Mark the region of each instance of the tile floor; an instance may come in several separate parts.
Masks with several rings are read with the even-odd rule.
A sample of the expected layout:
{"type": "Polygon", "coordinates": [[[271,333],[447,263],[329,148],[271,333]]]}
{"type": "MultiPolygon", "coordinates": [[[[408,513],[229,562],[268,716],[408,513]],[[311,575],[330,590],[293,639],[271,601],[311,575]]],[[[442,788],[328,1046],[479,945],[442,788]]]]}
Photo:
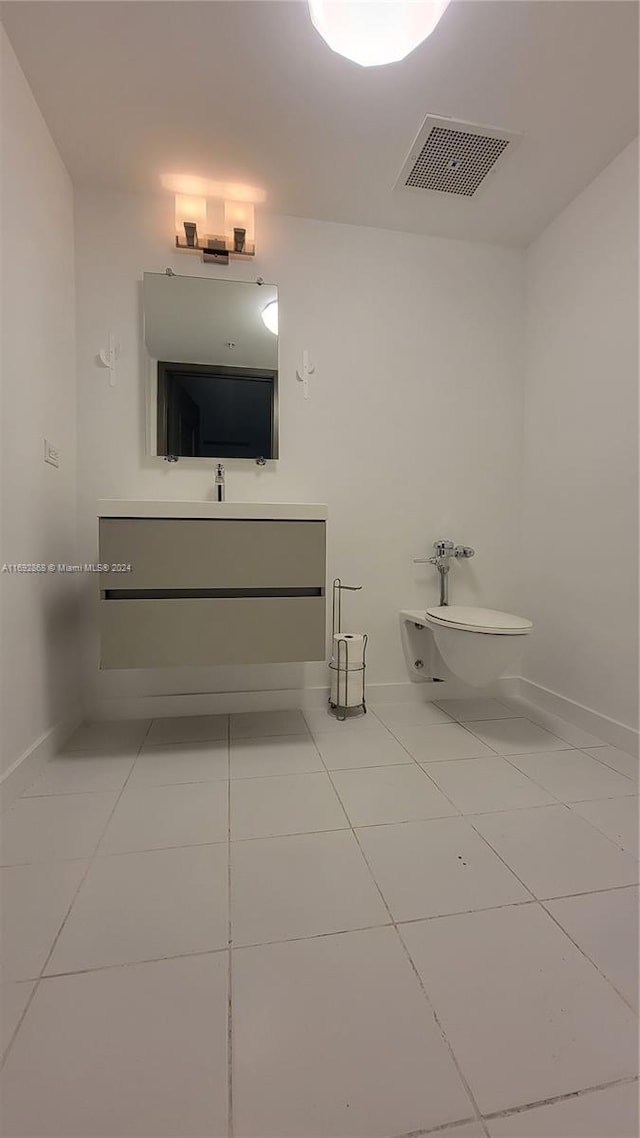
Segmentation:
{"type": "Polygon", "coordinates": [[[3,816],[0,849],[2,948],[2,1131],[6,1138],[416,1138],[433,1132],[456,1138],[625,1138],[637,1135],[638,944],[638,760],[571,725],[495,699],[375,705],[365,718],[338,725],[323,709],[86,725],[3,816]]]}

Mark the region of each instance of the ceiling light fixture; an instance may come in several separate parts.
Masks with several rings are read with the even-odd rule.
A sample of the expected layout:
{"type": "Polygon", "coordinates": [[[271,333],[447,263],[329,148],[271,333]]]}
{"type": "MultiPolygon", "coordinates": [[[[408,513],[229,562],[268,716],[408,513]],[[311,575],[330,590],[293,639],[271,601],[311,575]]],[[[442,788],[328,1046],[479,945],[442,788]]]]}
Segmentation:
{"type": "Polygon", "coordinates": [[[261,313],[262,319],[267,329],[275,335],[278,335],[278,300],[273,300],[267,304],[261,313]]]}
{"type": "Polygon", "coordinates": [[[382,65],[402,60],[432,33],[448,5],[449,0],[308,0],[311,19],[316,29],[332,50],[365,67],[382,65]]]}

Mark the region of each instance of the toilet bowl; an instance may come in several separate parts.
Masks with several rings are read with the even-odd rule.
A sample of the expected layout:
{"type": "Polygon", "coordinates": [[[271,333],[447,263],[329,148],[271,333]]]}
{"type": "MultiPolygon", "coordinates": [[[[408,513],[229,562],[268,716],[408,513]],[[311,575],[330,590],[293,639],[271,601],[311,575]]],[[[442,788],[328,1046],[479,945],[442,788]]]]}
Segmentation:
{"type": "Polygon", "coordinates": [[[531,621],[523,617],[490,609],[462,606],[440,606],[427,609],[424,615],[424,624],[431,631],[437,649],[450,672],[472,686],[484,685],[502,675],[517,657],[523,643],[522,638],[530,632],[533,626],[531,621]]]}
{"type": "Polygon", "coordinates": [[[528,634],[534,625],[528,619],[511,614],[487,609],[448,605],[431,608],[426,611],[407,610],[401,611],[402,642],[412,681],[438,681],[459,679],[472,686],[483,686],[491,683],[513,666],[523,645],[522,637],[528,634]],[[429,640],[423,640],[426,631],[429,640]]]}

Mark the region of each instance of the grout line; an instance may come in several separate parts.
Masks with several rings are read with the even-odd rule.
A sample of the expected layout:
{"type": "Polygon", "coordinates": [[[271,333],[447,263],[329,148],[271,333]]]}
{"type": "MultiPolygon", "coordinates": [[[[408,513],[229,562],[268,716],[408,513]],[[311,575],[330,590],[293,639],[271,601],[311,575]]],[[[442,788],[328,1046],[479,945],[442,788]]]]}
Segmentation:
{"type": "MultiPolygon", "coordinates": [[[[431,1128],[415,1130],[407,1132],[393,1138],[430,1138],[431,1135],[445,1135],[445,1137],[450,1134],[455,1138],[455,1134],[461,1127],[470,1125],[477,1121],[473,1116],[453,1122],[441,1124],[431,1128]]],[[[479,1125],[483,1126],[481,1120],[479,1125]]]]}
{"type": "MultiPolygon", "coordinates": [[[[262,948],[308,940],[321,940],[327,937],[343,937],[353,932],[370,932],[376,929],[387,929],[396,925],[398,930],[406,925],[425,924],[429,921],[446,921],[449,917],[468,916],[478,913],[494,913],[502,909],[521,908],[527,905],[545,905],[539,898],[532,897],[521,901],[509,901],[502,905],[492,905],[474,909],[458,909],[451,913],[434,913],[427,916],[410,917],[373,924],[348,926],[347,929],[332,929],[326,932],[309,933],[300,937],[289,937],[260,941],[250,941],[231,946],[223,945],[216,948],[200,948],[164,956],[152,956],[137,960],[119,960],[111,964],[99,964],[84,968],[75,968],[66,972],[51,972],[41,976],[22,976],[6,983],[34,983],[39,980],[53,980],[63,976],[82,975],[89,972],[104,972],[114,968],[131,967],[138,964],[156,964],[165,960],[177,960],[194,956],[214,956],[229,950],[233,953],[247,949],[262,948]]],[[[617,889],[599,891],[608,893],[628,889],[635,889],[634,885],[618,885],[617,889]]],[[[552,900],[570,900],[574,897],[592,896],[590,893],[578,893],[564,898],[552,898],[552,900]]]]}
{"type": "MultiPolygon", "coordinates": [[[[623,773],[617,768],[598,756],[589,756],[595,758],[604,766],[630,780],[634,785],[638,785],[638,776],[634,777],[623,773]]],[[[640,761],[634,756],[629,756],[627,752],[620,751],[621,753],[633,759],[637,763],[640,772],[640,761]]],[[[599,747],[594,747],[584,748],[577,748],[583,751],[583,753],[587,753],[590,751],[599,749],[599,747]]],[[[611,747],[611,749],[618,749],[609,744],[602,744],[602,747],[611,747]]]]}
{"type": "MultiPolygon", "coordinates": [[[[620,853],[637,863],[639,859],[638,853],[631,853],[621,845],[616,839],[612,837],[595,824],[592,820],[581,815],[578,810],[572,808],[582,803],[574,803],[565,805],[576,816],[609,842],[620,853]]],[[[623,801],[639,797],[636,795],[624,795],[614,799],[583,800],[586,802],[623,801]]]]}
{"type": "Polygon", "coordinates": [[[355,932],[370,931],[383,928],[389,928],[393,926],[393,920],[362,926],[356,926],[331,930],[324,932],[284,938],[272,939],[260,942],[237,943],[232,946],[232,952],[238,952],[250,949],[268,947],[291,943],[324,939],[328,937],[348,935],[355,932]]]}
{"type": "Polygon", "coordinates": [[[487,1120],[493,1120],[511,1117],[534,1109],[567,1101],[615,1087],[633,1084],[638,1082],[638,1076],[628,1076],[623,1078],[589,1086],[578,1090],[536,1101],[499,1111],[489,1113],[484,1116],[487,1120]]]}
{"type": "MultiPolygon", "coordinates": [[[[565,755],[566,751],[550,751],[548,752],[525,752],[518,754],[501,756],[517,772],[543,790],[562,805],[570,807],[584,801],[598,801],[610,798],[631,797],[637,796],[637,790],[628,794],[608,795],[598,795],[594,798],[580,799],[572,803],[566,802],[532,775],[528,773],[523,772],[514,760],[525,758],[534,754],[554,755],[559,756],[565,755]]],[[[628,779],[630,785],[634,786],[633,779],[628,779]]],[[[583,754],[579,749],[575,748],[578,753],[583,754]]],[[[626,779],[626,776],[619,776],[626,779]]],[[[585,755],[586,758],[592,757],[585,755]]]]}
{"type": "MultiPolygon", "coordinates": [[[[582,896],[589,896],[590,892],[582,893],[564,894],[558,897],[542,899],[536,896],[515,871],[504,859],[501,855],[480,832],[474,825],[474,829],[523,887],[531,896],[533,901],[551,918],[560,930],[571,942],[607,983],[624,1001],[627,1006],[637,1015],[636,1009],[631,1006],[618,990],[612,982],[570,935],[547,908],[544,902],[553,900],[566,899],[582,896]]],[[[612,887],[611,890],[595,890],[591,892],[607,892],[627,888],[634,888],[633,884],[612,887]]],[[[506,908],[511,906],[501,906],[506,908]]]]}
{"type": "MultiPolygon", "coordinates": [[[[447,919],[454,916],[471,915],[475,913],[498,911],[509,908],[522,907],[534,904],[545,905],[545,900],[561,900],[593,895],[588,893],[570,895],[542,900],[534,897],[498,905],[484,906],[480,908],[433,914],[411,918],[390,920],[383,923],[361,926],[354,926],[305,935],[220,946],[214,948],[185,951],[165,956],[153,957],[130,961],[121,961],[39,976],[21,977],[6,983],[36,983],[38,979],[47,980],[64,976],[77,975],[125,967],[204,955],[212,955],[228,951],[234,952],[301,941],[321,939],[331,936],[342,936],[353,932],[370,931],[381,928],[399,927],[447,919]]],[[[619,886],[597,892],[601,893],[614,892],[637,887],[633,886],[619,886]]]]}
{"type": "MultiPolygon", "coordinates": [[[[574,807],[579,805],[583,802],[595,802],[625,800],[639,796],[636,795],[619,795],[612,798],[601,798],[581,800],[573,803],[567,803],[557,797],[539,783],[534,783],[555,799],[553,803],[543,804],[535,806],[512,808],[499,810],[470,813],[462,815],[470,819],[487,816],[491,814],[509,813],[527,810],[542,810],[554,808],[558,806],[570,812],[572,816],[579,818],[608,841],[612,846],[632,860],[637,861],[637,857],[625,850],[613,839],[588,819],[583,817],[574,807]]],[[[515,764],[510,762],[510,758],[521,757],[519,756],[500,756],[510,763],[513,768],[526,778],[531,777],[524,774],[515,764]]],[[[585,892],[594,892],[598,890],[589,890],[585,892]]],[[[495,853],[499,852],[491,846],[495,853]]],[[[486,844],[490,844],[485,837],[486,844]]]]}
{"type": "Polygon", "coordinates": [[[631,1002],[619,989],[610,978],[605,974],[597,963],[575,939],[548,907],[549,899],[545,903],[542,899],[539,903],[543,909],[558,927],[567,937],[584,958],[595,968],[598,973],[613,989],[637,1018],[638,1010],[631,1002]]]}
{"type": "MultiPolygon", "coordinates": [[[[512,722],[516,719],[521,719],[538,728],[545,731],[559,742],[565,745],[559,748],[554,748],[553,753],[564,750],[570,750],[577,749],[548,728],[525,715],[518,715],[508,719],[504,718],[496,720],[470,720],[465,724],[465,728],[472,734],[482,742],[485,742],[477,732],[481,729],[474,730],[470,723],[487,724],[498,722],[512,722]]],[[[524,754],[530,753],[534,755],[541,752],[534,750],[530,752],[520,752],[524,754]]]]}
{"type": "MultiPolygon", "coordinates": [[[[97,853],[98,847],[112,819],[135,765],[135,759],[130,771],[120,791],[117,796],[112,809],[96,841],[93,852],[87,859],[87,866],[69,905],[52,943],[22,1014],[11,1036],[3,1055],[0,1070],[4,1067],[19,1031],[38,990],[46,968],[52,956],[78,896],[90,871],[97,853]]],[[[137,757],[151,728],[152,720],[149,720],[145,734],[138,748],[137,757]]],[[[84,859],[67,859],[71,860],[86,860],[84,859]]]]}
{"type": "MultiPolygon", "coordinates": [[[[130,961],[121,961],[43,975],[16,978],[5,983],[36,983],[39,979],[47,980],[64,976],[77,975],[125,967],[205,955],[213,955],[228,951],[230,947],[232,952],[302,941],[321,939],[330,936],[342,936],[353,932],[372,931],[379,928],[399,927],[447,919],[454,916],[471,915],[475,913],[498,911],[508,908],[521,907],[536,904],[546,907],[546,902],[553,900],[564,900],[594,895],[590,893],[582,893],[561,896],[542,900],[534,897],[518,901],[472,909],[426,915],[417,917],[397,919],[365,926],[353,926],[306,935],[219,946],[215,948],[201,949],[130,961]]],[[[632,885],[596,891],[596,894],[614,892],[638,888],[632,885]]]]}
{"type": "Polygon", "coordinates": [[[48,973],[35,978],[38,981],[46,981],[59,978],[108,971],[121,968],[136,967],[136,966],[202,956],[216,955],[228,952],[228,945],[222,945],[216,948],[199,949],[167,955],[157,956],[135,960],[122,961],[57,972],[48,973]]]}
{"type": "Polygon", "coordinates": [[[475,1119],[481,1126],[486,1138],[490,1138],[488,1131],[482,1119],[478,1105],[454,1053],[443,1026],[439,1019],[435,1008],[429,997],[419,974],[401,935],[397,924],[381,888],[378,883],[367,858],[330,772],[328,772],[329,777],[340,804],[350,824],[351,831],[383,904],[389,916],[391,924],[412,970],[425,997],[441,1036],[468,1096],[473,1107],[475,1119]]]}

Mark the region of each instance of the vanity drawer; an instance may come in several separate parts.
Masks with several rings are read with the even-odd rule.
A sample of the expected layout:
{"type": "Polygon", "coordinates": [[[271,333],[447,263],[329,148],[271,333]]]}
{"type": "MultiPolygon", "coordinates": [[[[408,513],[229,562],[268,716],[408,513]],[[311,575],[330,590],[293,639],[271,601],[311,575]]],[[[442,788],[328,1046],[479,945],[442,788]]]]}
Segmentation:
{"type": "Polygon", "coordinates": [[[216,589],[325,588],[325,521],[240,520],[153,518],[99,518],[99,559],[102,564],[131,564],[131,572],[105,572],[100,575],[101,590],[126,589],[216,589]]]}
{"type": "Polygon", "coordinates": [[[325,597],[257,597],[201,599],[106,599],[100,601],[101,645],[101,667],[106,669],[267,663],[324,660],[326,655],[325,597]]]}

